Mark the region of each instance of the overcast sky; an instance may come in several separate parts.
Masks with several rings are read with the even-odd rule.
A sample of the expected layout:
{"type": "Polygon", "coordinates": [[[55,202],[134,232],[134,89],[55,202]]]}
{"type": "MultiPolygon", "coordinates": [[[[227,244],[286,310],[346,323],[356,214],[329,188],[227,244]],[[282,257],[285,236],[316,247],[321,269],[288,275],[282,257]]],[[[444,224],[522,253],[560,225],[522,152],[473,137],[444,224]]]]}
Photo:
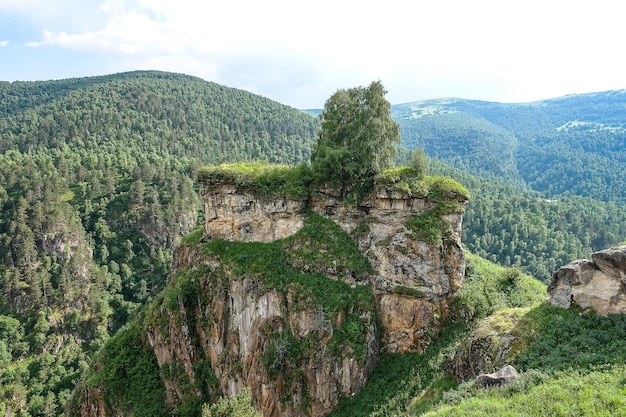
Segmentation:
{"type": "Polygon", "coordinates": [[[338,89],[370,84],[374,80],[381,80],[389,92],[386,98],[393,104],[439,97],[456,97],[505,102],[524,102],[571,94],[626,88],[625,16],[621,0],[566,1],[556,0],[385,0],[374,2],[345,0],[220,0],[0,0],[0,81],[45,80],[106,74],[141,69],[165,70],[198,76],[227,86],[241,88],[298,108],[321,108],[328,97],[338,89]]]}

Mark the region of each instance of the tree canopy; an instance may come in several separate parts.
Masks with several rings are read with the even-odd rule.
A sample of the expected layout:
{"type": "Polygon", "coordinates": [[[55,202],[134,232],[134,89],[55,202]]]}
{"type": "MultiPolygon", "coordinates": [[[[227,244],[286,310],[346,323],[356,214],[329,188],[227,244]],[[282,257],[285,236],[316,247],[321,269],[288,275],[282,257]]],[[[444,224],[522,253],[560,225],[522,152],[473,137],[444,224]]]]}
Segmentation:
{"type": "Polygon", "coordinates": [[[351,191],[364,192],[372,185],[374,177],[384,169],[392,166],[396,153],[395,143],[400,141],[400,132],[398,124],[390,117],[390,104],[385,98],[386,91],[380,81],[374,81],[367,87],[360,87],[339,90],[328,99],[320,116],[320,129],[311,157],[311,164],[319,182],[340,188],[342,197],[351,191]]]}

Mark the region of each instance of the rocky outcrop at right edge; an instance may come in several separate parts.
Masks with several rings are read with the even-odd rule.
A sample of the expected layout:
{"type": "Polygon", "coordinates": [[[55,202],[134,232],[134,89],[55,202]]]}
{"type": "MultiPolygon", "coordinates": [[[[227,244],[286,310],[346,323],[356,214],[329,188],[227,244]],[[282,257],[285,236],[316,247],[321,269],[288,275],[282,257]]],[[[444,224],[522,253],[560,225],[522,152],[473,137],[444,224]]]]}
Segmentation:
{"type": "Polygon", "coordinates": [[[575,305],[585,310],[590,308],[600,315],[615,314],[622,314],[626,312],[626,246],[619,246],[594,253],[591,260],[576,260],[562,267],[554,273],[551,283],[548,288],[549,300],[552,305],[564,308],[569,308],[575,305]]]}

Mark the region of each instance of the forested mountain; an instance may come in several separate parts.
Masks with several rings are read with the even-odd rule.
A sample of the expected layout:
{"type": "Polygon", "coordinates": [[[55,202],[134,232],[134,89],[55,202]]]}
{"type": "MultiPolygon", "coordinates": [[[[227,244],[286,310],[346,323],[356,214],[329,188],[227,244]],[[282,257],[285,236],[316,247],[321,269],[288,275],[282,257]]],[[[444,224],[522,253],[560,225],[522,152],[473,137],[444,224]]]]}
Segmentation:
{"type": "Polygon", "coordinates": [[[423,147],[428,155],[438,158],[454,167],[479,176],[501,179],[520,187],[525,187],[554,196],[584,196],[603,201],[626,203],[626,181],[622,170],[626,162],[626,90],[574,95],[528,103],[510,104],[458,99],[431,100],[392,106],[393,117],[401,124],[403,144],[410,148],[423,147]]]}
{"type": "MultiPolygon", "coordinates": [[[[261,160],[292,165],[309,159],[318,124],[314,116],[256,95],[183,75],[159,72],[133,72],[107,76],[36,82],[0,82],[0,346],[0,415],[59,416],[70,392],[92,354],[143,304],[163,289],[171,268],[172,249],[183,235],[195,228],[202,213],[195,179],[198,166],[226,162],[261,160]]],[[[556,267],[626,239],[626,186],[623,167],[626,162],[626,92],[616,91],[519,104],[506,104],[454,99],[392,105],[392,115],[401,125],[402,145],[410,149],[421,147],[432,157],[431,171],[453,176],[470,190],[472,197],[465,213],[463,242],[469,250],[498,263],[518,267],[545,282],[556,267]]]]}
{"type": "Polygon", "coordinates": [[[432,164],[434,171],[454,177],[468,188],[473,196],[465,213],[463,242],[470,251],[503,265],[517,266],[543,281],[547,281],[556,268],[574,259],[588,257],[594,252],[626,240],[626,179],[624,172],[626,161],[626,90],[599,93],[575,95],[529,103],[510,104],[458,99],[440,99],[409,103],[392,106],[392,114],[401,127],[403,145],[410,149],[423,148],[427,155],[436,159],[432,164]]]}
{"type": "Polygon", "coordinates": [[[317,127],[316,119],[299,111],[245,91],[228,88],[193,77],[159,72],[135,72],[108,76],[56,81],[0,83],[0,324],[0,415],[43,416],[60,415],[69,393],[91,354],[130,316],[136,307],[161,291],[171,269],[171,251],[181,237],[195,228],[201,211],[195,179],[196,166],[254,159],[293,164],[307,160],[317,127]]]}
{"type": "Polygon", "coordinates": [[[596,200],[590,197],[576,196],[547,199],[540,193],[529,190],[520,190],[513,185],[474,176],[433,159],[431,163],[431,171],[454,178],[466,186],[472,196],[464,214],[463,231],[464,246],[473,253],[500,265],[518,267],[541,281],[548,283],[553,272],[558,268],[576,259],[589,258],[593,252],[620,243],[626,236],[626,205],[596,200]]]}

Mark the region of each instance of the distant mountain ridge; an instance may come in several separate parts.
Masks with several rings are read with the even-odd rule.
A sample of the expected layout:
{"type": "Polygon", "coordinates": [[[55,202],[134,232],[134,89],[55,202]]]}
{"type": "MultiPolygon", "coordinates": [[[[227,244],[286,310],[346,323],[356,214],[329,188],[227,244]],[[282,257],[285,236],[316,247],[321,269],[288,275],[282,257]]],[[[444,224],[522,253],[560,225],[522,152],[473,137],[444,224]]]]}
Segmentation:
{"type": "Polygon", "coordinates": [[[403,145],[411,149],[421,147],[431,156],[472,174],[497,179],[552,195],[575,195],[588,196],[603,201],[626,202],[626,183],[622,172],[626,159],[626,90],[613,90],[604,92],[572,95],[526,103],[501,103],[451,98],[412,102],[392,106],[392,115],[401,126],[403,145]]]}

